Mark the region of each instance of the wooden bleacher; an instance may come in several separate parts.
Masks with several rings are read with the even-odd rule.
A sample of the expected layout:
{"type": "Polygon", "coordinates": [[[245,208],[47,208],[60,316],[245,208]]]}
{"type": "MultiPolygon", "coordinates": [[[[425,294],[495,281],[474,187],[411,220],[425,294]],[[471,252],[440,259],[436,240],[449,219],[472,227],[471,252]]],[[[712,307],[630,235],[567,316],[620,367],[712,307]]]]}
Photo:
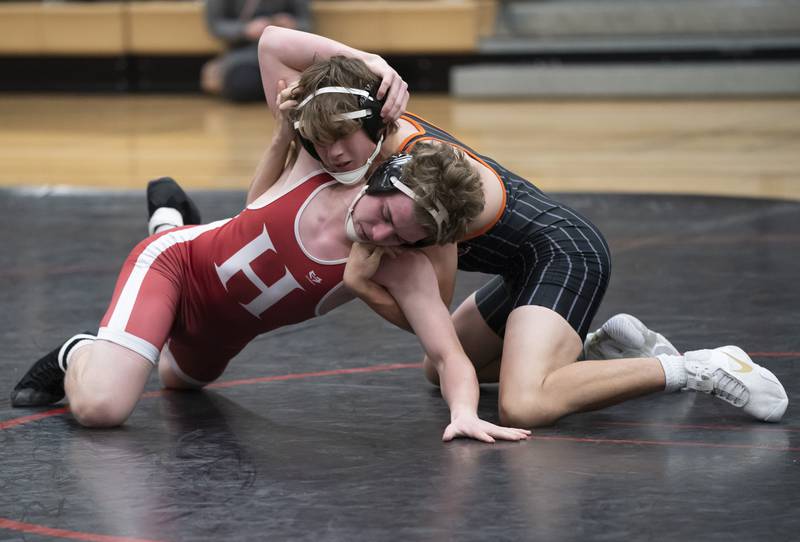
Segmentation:
{"type": "MultiPolygon", "coordinates": [[[[0,4],[0,56],[89,56],[213,54],[223,49],[223,44],[210,35],[205,24],[202,0],[183,1],[152,1],[77,3],[4,2],[0,4]]],[[[439,53],[471,53],[477,50],[479,37],[491,32],[496,0],[420,0],[386,1],[315,0],[312,4],[315,32],[366,50],[388,54],[439,53]]]]}

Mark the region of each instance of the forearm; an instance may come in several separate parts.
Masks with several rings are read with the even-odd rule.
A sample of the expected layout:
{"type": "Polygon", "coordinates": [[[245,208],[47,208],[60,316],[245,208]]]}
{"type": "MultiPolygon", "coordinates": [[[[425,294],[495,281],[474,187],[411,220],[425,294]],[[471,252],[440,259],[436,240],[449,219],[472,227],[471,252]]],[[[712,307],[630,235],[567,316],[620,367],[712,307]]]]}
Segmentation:
{"type": "Polygon", "coordinates": [[[476,415],[479,398],[479,385],[475,369],[463,349],[453,326],[448,310],[435,296],[433,291],[425,293],[424,284],[420,283],[419,288],[412,292],[404,289],[391,293],[395,295],[427,354],[437,370],[442,394],[450,409],[452,420],[461,415],[476,415]]]}
{"type": "Polygon", "coordinates": [[[479,383],[474,368],[465,355],[457,354],[447,359],[439,361],[433,360],[439,376],[441,393],[449,407],[452,421],[462,415],[468,415],[477,416],[477,411],[479,400],[479,383]]]}
{"type": "Polygon", "coordinates": [[[418,309],[410,308],[405,302],[401,303],[429,358],[438,372],[441,392],[450,409],[452,421],[462,415],[476,416],[479,399],[479,382],[474,368],[460,344],[448,312],[442,303],[431,303],[420,298],[418,309]]]}
{"type": "MultiPolygon", "coordinates": [[[[361,299],[371,308],[386,320],[400,328],[413,332],[413,329],[397,300],[386,287],[373,279],[365,278],[363,270],[363,263],[373,257],[370,250],[357,243],[353,245],[344,276],[344,283],[350,292],[361,299]]],[[[423,251],[430,262],[426,267],[426,274],[430,272],[431,263],[434,271],[434,276],[429,275],[427,280],[434,279],[430,284],[426,283],[424,288],[432,291],[438,286],[439,294],[444,304],[445,308],[449,307],[453,295],[455,267],[456,263],[454,245],[450,247],[437,247],[423,251]]],[[[408,269],[402,269],[399,274],[408,274],[408,269]]],[[[400,289],[404,292],[408,289],[404,287],[400,289]]],[[[416,284],[409,289],[416,289],[416,284]]],[[[413,278],[407,280],[417,282],[413,278]]]]}
{"type": "Polygon", "coordinates": [[[380,316],[389,322],[400,328],[413,333],[413,329],[404,315],[402,310],[392,295],[385,289],[370,280],[358,283],[358,286],[346,284],[350,290],[380,316]]]}
{"type": "Polygon", "coordinates": [[[246,202],[247,206],[259,197],[277,181],[284,169],[288,152],[291,144],[292,139],[283,135],[279,131],[273,138],[271,143],[265,151],[257,167],[256,171],[248,189],[246,202]]]}
{"type": "Polygon", "coordinates": [[[390,261],[375,274],[376,281],[386,286],[388,293],[394,298],[411,325],[426,353],[438,372],[442,395],[449,407],[453,419],[463,415],[477,417],[479,394],[478,380],[473,366],[463,349],[447,308],[439,297],[440,289],[435,271],[429,258],[419,253],[407,252],[390,261]]]}
{"type": "Polygon", "coordinates": [[[407,106],[408,96],[407,85],[396,71],[390,66],[380,56],[356,49],[336,41],[310,33],[272,26],[262,32],[258,48],[259,67],[267,101],[270,108],[275,108],[274,89],[280,79],[289,83],[296,81],[302,72],[317,62],[327,60],[336,55],[340,55],[362,61],[371,72],[380,77],[381,83],[377,90],[377,99],[386,100],[381,110],[381,117],[388,122],[395,122],[407,106]]]}
{"type": "Polygon", "coordinates": [[[264,60],[270,60],[281,64],[298,72],[303,71],[317,61],[327,59],[333,56],[340,55],[356,58],[369,58],[370,54],[325,37],[301,31],[271,26],[265,30],[259,43],[259,56],[264,60]]]}

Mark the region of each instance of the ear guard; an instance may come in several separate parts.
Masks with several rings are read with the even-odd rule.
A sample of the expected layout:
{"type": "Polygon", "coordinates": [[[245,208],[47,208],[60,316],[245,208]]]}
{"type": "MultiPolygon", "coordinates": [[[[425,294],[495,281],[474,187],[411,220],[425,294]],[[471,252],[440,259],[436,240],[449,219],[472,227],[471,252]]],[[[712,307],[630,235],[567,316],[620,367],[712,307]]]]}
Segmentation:
{"type": "Polygon", "coordinates": [[[424,205],[421,198],[410,188],[401,181],[404,167],[414,158],[409,154],[397,154],[392,156],[378,167],[368,180],[364,192],[371,195],[388,194],[399,191],[412,199],[432,216],[437,226],[436,235],[417,242],[413,246],[417,247],[428,246],[436,243],[441,236],[442,227],[448,219],[449,215],[445,207],[438,200],[433,200],[433,206],[424,205]]]}
{"type": "MultiPolygon", "coordinates": [[[[310,94],[298,104],[297,109],[301,109],[309,102],[318,95],[332,93],[353,95],[358,98],[358,109],[354,111],[335,115],[334,120],[359,119],[369,138],[376,144],[379,140],[385,125],[380,116],[380,112],[385,102],[372,96],[370,88],[360,89],[335,86],[321,88],[310,94]]],[[[299,135],[300,121],[296,121],[293,126],[297,131],[302,145],[310,155],[319,161],[320,159],[312,142],[299,135]]]]}

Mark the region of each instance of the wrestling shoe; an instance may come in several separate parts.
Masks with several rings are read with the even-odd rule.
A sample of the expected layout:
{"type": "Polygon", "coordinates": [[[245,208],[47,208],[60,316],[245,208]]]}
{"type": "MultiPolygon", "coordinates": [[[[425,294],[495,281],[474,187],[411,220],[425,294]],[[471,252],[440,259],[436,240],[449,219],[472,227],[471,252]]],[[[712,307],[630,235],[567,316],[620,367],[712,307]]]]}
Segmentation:
{"type": "Polygon", "coordinates": [[[788,397],[782,385],[772,372],[757,364],[741,349],[735,346],[725,346],[719,348],[693,351],[684,353],[685,364],[688,376],[687,389],[695,390],[713,395],[743,410],[759,420],[770,422],[779,422],[788,405],[788,397]]]}
{"type": "Polygon", "coordinates": [[[651,358],[660,354],[679,355],[678,350],[662,335],[647,328],[640,320],[628,314],[617,314],[605,322],[597,331],[588,334],[584,343],[584,359],[590,360],[611,359],[642,358],[651,358]]]}
{"type": "Polygon", "coordinates": [[[23,376],[11,392],[11,407],[21,407],[44,406],[58,402],[65,397],[64,384],[65,371],[63,361],[71,349],[82,340],[95,339],[95,335],[88,331],[70,338],[55,349],[38,360],[23,376]]]}
{"type": "Polygon", "coordinates": [[[171,177],[163,177],[149,182],[147,188],[147,201],[149,224],[149,230],[151,234],[161,226],[165,225],[176,226],[201,224],[201,217],[199,211],[194,203],[178,184],[171,177]],[[179,213],[182,219],[182,224],[176,224],[175,210],[179,213]],[[161,216],[156,216],[154,222],[154,215],[158,212],[161,216]]]}

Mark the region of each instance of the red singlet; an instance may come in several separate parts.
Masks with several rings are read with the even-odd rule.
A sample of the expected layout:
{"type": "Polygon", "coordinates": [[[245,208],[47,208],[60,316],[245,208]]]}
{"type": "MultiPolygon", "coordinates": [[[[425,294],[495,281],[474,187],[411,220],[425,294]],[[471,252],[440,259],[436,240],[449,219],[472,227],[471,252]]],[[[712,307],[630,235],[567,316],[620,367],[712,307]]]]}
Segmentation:
{"type": "Polygon", "coordinates": [[[108,310],[102,321],[98,337],[126,347],[142,355],[155,364],[166,341],[180,371],[198,383],[210,382],[219,376],[233,357],[256,336],[271,330],[318,316],[322,301],[341,285],[346,260],[324,261],[313,257],[303,246],[299,237],[299,220],[305,206],[320,190],[335,182],[328,174],[315,172],[287,189],[280,195],[264,204],[257,201],[235,217],[205,225],[178,228],[147,238],[135,247],[124,263],[108,310]]]}

